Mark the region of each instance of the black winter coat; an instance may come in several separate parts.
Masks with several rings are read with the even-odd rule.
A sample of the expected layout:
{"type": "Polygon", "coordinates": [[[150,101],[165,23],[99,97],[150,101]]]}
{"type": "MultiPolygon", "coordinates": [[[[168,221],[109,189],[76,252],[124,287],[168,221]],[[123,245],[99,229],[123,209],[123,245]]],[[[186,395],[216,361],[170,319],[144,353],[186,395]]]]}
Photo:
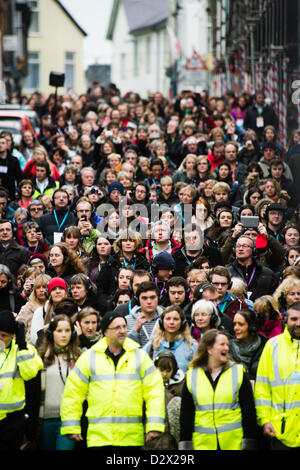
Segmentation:
{"type": "MultiPolygon", "coordinates": [[[[176,267],[175,265],[175,270],[173,274],[175,276],[181,276],[186,278],[185,271],[187,267],[191,264],[191,259],[187,257],[184,246],[176,250],[172,255],[175,261],[176,267]]],[[[219,265],[224,265],[222,256],[219,250],[213,247],[209,247],[204,245],[200,254],[192,260],[194,261],[201,256],[207,257],[211,263],[212,267],[219,265]]]]}
{"type": "Polygon", "coordinates": [[[278,127],[278,117],[272,107],[264,103],[262,115],[263,119],[263,127],[257,127],[258,110],[255,104],[249,107],[245,116],[244,122],[244,126],[245,130],[249,129],[249,128],[255,131],[259,141],[262,141],[263,131],[265,126],[270,125],[274,126],[277,131],[278,127]]]}
{"type": "MultiPolygon", "coordinates": [[[[42,215],[37,221],[44,238],[47,243],[49,247],[53,245],[54,239],[54,232],[58,232],[62,233],[66,227],[72,226],[77,224],[77,219],[73,212],[69,210],[69,212],[64,223],[59,230],[53,212],[46,214],[42,215]]],[[[59,225],[63,220],[67,211],[65,210],[56,212],[59,225]]]]}
{"type": "Polygon", "coordinates": [[[20,165],[19,160],[15,157],[9,154],[8,157],[4,159],[0,159],[0,186],[4,187],[8,190],[9,194],[9,199],[14,201],[16,194],[16,183],[18,184],[23,178],[23,174],[20,165]]]}
{"type": "MultiPolygon", "coordinates": [[[[119,258],[119,253],[116,253],[110,256],[106,262],[102,267],[97,280],[98,300],[101,310],[101,315],[103,315],[107,308],[112,296],[116,291],[118,287],[118,275],[120,270],[123,266],[119,258]]],[[[134,269],[138,270],[140,269],[148,271],[150,270],[150,266],[148,261],[142,253],[137,253],[134,269]]]]}
{"type": "MultiPolygon", "coordinates": [[[[278,285],[278,280],[274,272],[270,269],[261,265],[259,262],[254,259],[252,266],[256,269],[252,279],[247,289],[251,294],[249,298],[253,302],[258,298],[264,295],[272,295],[277,287],[278,285]]],[[[235,260],[228,268],[229,271],[232,277],[237,277],[242,279],[247,285],[248,279],[245,278],[244,273],[240,264],[235,260]]],[[[250,275],[252,272],[252,268],[251,266],[250,271],[250,275]]]]}
{"type": "Polygon", "coordinates": [[[4,264],[9,268],[11,273],[16,277],[18,270],[22,264],[27,264],[31,254],[25,247],[20,246],[14,239],[6,249],[0,248],[0,264],[4,264]]]}

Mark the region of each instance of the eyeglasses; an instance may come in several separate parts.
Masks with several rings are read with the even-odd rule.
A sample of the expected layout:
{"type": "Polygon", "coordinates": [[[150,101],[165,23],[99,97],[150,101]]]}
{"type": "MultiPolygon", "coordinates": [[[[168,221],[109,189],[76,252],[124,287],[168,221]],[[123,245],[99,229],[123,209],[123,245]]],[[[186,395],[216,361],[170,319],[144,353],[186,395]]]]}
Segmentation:
{"type": "Polygon", "coordinates": [[[220,282],[212,282],[212,285],[217,286],[227,286],[228,284],[228,282],[222,282],[224,283],[220,282]]]}
{"type": "Polygon", "coordinates": [[[30,208],[30,211],[38,212],[43,210],[43,208],[42,207],[38,207],[36,208],[30,208]]]}
{"type": "Polygon", "coordinates": [[[121,330],[125,331],[126,330],[127,332],[127,328],[125,324],[124,326],[119,326],[111,328],[107,328],[108,330],[123,331],[121,330]]]}
{"type": "Polygon", "coordinates": [[[252,248],[252,246],[244,244],[238,244],[240,245],[236,245],[236,247],[237,249],[242,248],[252,248]]]}

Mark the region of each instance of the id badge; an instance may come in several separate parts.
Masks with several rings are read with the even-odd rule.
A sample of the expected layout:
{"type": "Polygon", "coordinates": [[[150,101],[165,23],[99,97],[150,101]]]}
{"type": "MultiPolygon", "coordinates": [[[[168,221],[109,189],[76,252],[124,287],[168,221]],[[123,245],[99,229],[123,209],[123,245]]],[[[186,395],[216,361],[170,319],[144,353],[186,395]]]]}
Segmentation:
{"type": "Polygon", "coordinates": [[[243,119],[237,119],[236,124],[238,127],[243,127],[243,121],[244,123],[243,119]]]}
{"type": "Polygon", "coordinates": [[[265,127],[264,126],[264,118],[262,116],[258,116],[256,120],[256,124],[257,128],[265,127]]]}
{"type": "Polygon", "coordinates": [[[54,232],[53,236],[54,242],[54,244],[61,242],[61,241],[63,235],[63,233],[58,232],[54,232]]]}
{"type": "Polygon", "coordinates": [[[252,294],[252,292],[251,291],[247,291],[247,297],[249,300],[252,294]]]}

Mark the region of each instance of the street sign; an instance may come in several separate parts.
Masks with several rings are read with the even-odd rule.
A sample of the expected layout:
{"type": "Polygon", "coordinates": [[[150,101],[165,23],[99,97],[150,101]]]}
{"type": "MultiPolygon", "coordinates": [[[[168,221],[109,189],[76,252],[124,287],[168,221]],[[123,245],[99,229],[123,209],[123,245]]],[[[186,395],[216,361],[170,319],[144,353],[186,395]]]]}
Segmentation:
{"type": "Polygon", "coordinates": [[[194,49],[193,54],[189,59],[188,57],[185,67],[186,70],[207,70],[206,64],[205,63],[199,53],[197,53],[194,49]]]}

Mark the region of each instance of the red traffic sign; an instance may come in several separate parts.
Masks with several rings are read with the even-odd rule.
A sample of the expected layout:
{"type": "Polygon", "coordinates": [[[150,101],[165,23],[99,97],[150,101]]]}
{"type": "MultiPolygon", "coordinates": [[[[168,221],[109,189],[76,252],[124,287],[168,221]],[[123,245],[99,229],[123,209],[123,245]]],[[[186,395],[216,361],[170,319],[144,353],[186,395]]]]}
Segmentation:
{"type": "Polygon", "coordinates": [[[186,70],[207,70],[207,68],[205,63],[199,53],[197,53],[194,49],[193,55],[188,59],[187,60],[185,67],[186,70]]]}

